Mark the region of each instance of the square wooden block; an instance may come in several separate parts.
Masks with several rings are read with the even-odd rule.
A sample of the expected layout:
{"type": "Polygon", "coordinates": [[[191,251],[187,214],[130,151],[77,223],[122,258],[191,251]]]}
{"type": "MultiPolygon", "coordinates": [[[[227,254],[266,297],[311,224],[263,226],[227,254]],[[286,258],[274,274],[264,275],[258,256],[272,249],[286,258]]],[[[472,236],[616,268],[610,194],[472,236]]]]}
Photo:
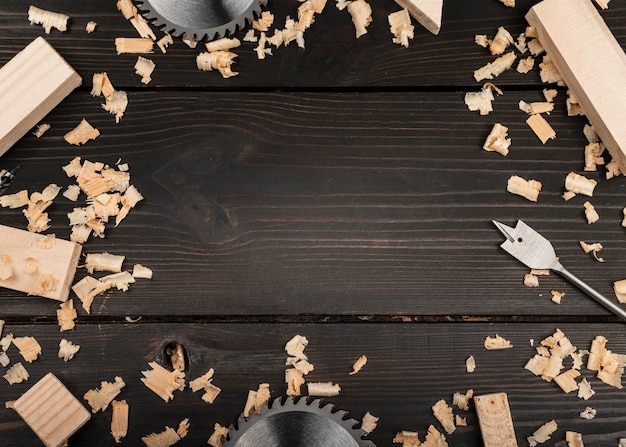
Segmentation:
{"type": "Polygon", "coordinates": [[[59,447],[73,434],[89,420],[91,416],[89,412],[78,400],[52,373],[48,373],[14,403],[14,408],[17,412],[38,436],[47,447],[59,447]]]}

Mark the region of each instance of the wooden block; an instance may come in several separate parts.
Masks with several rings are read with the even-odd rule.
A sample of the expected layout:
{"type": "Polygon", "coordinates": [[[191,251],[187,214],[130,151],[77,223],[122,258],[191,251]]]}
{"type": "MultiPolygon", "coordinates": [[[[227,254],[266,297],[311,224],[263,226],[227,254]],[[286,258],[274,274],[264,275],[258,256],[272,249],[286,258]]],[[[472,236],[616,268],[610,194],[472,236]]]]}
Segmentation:
{"type": "Polygon", "coordinates": [[[75,71],[56,51],[43,37],[38,37],[0,69],[0,156],[32,128],[66,97],[71,92],[82,83],[82,79],[75,71]]]}
{"type": "Polygon", "coordinates": [[[63,302],[67,300],[81,252],[81,244],[55,238],[53,245],[49,248],[40,248],[41,242],[46,236],[6,226],[0,224],[0,266],[8,265],[12,273],[8,279],[0,280],[0,286],[34,295],[41,296],[63,302]],[[36,271],[32,272],[33,261],[36,265],[36,271]]]}
{"type": "Polygon", "coordinates": [[[478,417],[484,444],[485,447],[518,447],[517,443],[507,397],[506,393],[497,393],[473,397],[478,417]]]}
{"type": "Polygon", "coordinates": [[[411,15],[413,17],[428,30],[432,33],[436,35],[439,33],[441,27],[443,3],[443,0],[395,0],[402,7],[407,9],[411,15]]]}
{"type": "Polygon", "coordinates": [[[569,88],[573,91],[589,120],[616,162],[622,170],[626,171],[626,123],[623,118],[626,114],[626,55],[590,0],[545,0],[530,9],[526,16],[528,23],[536,29],[540,41],[569,88]]]}
{"type": "Polygon", "coordinates": [[[91,416],[89,412],[51,372],[44,377],[25,393],[15,402],[13,407],[47,447],[59,447],[73,434],[89,420],[91,416]]]}

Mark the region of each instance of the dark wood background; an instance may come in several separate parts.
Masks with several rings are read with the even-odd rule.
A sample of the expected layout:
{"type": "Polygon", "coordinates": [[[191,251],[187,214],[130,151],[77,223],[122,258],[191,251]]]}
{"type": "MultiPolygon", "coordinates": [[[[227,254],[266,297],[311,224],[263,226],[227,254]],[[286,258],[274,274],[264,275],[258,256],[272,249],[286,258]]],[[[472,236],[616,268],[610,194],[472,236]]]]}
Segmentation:
{"type": "MultiPolygon", "coordinates": [[[[204,445],[216,421],[226,426],[236,421],[249,390],[269,381],[274,398],[283,395],[284,343],[297,333],[309,337],[307,352],[316,368],[309,380],[340,383],[343,393],[329,400],[359,420],[367,410],[381,418],[370,439],[378,446],[390,446],[398,430],[423,431],[436,422],[429,408],[437,401],[472,387],[477,394],[508,392],[519,445],[543,423],[554,418],[560,426],[550,443],[563,444],[565,430],[581,431],[587,446],[615,446],[626,433],[625,392],[604,385],[585,371],[597,394],[587,403],[533,376],[522,368],[533,352],[528,339],[540,340],[561,328],[579,348],[588,348],[595,335],[605,335],[613,352],[626,353],[625,325],[558,276],[542,277],[536,290],[521,285],[526,268],[499,248],[502,238],[490,220],[511,224],[521,218],[553,242],[564,266],[613,299],[612,282],[626,278],[626,248],[621,209],[626,205],[624,178],[605,181],[603,169],[586,175],[599,181],[592,202],[602,218],[593,226],[585,223],[582,196],[565,203],[561,197],[568,172],[583,172],[584,117],[567,117],[563,87],[549,120],[558,136],[543,146],[527,126],[517,103],[543,100],[538,70],[525,75],[509,70],[494,81],[504,92],[488,117],[469,111],[463,101],[465,92],[479,89],[472,72],[494,58],[473,42],[475,33],[493,36],[500,25],[516,36],[527,26],[523,16],[536,1],[519,1],[509,9],[496,0],[445,0],[441,33],[436,37],[417,24],[409,49],[392,44],[386,16],[400,8],[391,0],[372,1],[373,19],[367,34],[356,40],[348,11],[338,11],[331,0],[305,36],[306,48],[280,47],[264,60],[256,60],[255,44],[243,43],[233,69],[241,74],[229,79],[195,69],[195,51],[177,39],[165,54],[150,54],[157,67],[147,87],[134,72],[135,55],[115,55],[114,38],[137,36],[111,2],[39,1],[36,6],[71,15],[70,30],[45,36],[83,77],[83,84],[45,118],[53,127],[41,140],[28,134],[0,159],[0,168],[21,167],[9,192],[42,190],[48,183],[70,184],[61,167],[76,157],[113,164],[119,159],[130,164],[132,182],[146,197],[121,225],[84,244],[84,253],[109,252],[126,256],[125,268],[140,263],[154,269],[154,280],[134,283],[128,292],[112,291],[95,299],[90,316],[80,309],[75,331],[59,333],[53,301],[0,289],[0,318],[7,321],[4,333],[35,336],[43,346],[44,356],[27,367],[32,379],[18,386],[0,382],[0,402],[15,399],[50,370],[78,396],[119,374],[128,382],[120,397],[130,401],[131,429],[123,445],[142,445],[140,437],[191,418],[190,434],[179,445],[204,445]],[[166,405],[138,381],[149,360],[162,361],[164,346],[173,341],[184,343],[189,355],[191,379],[213,367],[222,393],[211,406],[187,390],[166,405]],[[106,71],[115,87],[128,92],[129,106],[119,125],[90,94],[92,73],[106,71]],[[495,121],[507,125],[513,142],[508,158],[481,150],[483,141],[495,121]],[[513,174],[543,182],[538,204],[506,193],[506,181],[513,174]],[[62,137],[85,116],[102,134],[82,147],[70,147],[62,137]],[[514,349],[490,353],[481,346],[485,337],[497,333],[513,341],[514,349]],[[82,345],[79,354],[67,364],[55,356],[61,337],[82,345]],[[579,241],[603,243],[602,264],[580,250],[579,241]],[[365,353],[370,361],[360,374],[348,376],[352,362],[365,353]],[[466,374],[464,363],[469,354],[477,357],[477,372],[466,374]],[[599,415],[589,422],[577,416],[589,404],[599,415]],[[552,288],[567,293],[560,306],[549,301],[552,288]],[[99,22],[96,32],[87,35],[83,27],[88,20],[99,22]],[[143,317],[138,323],[127,323],[125,316],[143,317]]],[[[28,1],[4,0],[0,5],[0,65],[44,32],[27,21],[28,1]]],[[[0,446],[41,445],[15,412],[0,407],[0,446]]],[[[109,411],[96,414],[69,445],[112,445],[109,411]]],[[[626,6],[617,1],[601,13],[623,48],[626,44],[626,6]]],[[[448,437],[450,445],[482,445],[473,406],[467,414],[469,425],[448,437]]],[[[66,215],[75,205],[61,196],[49,210],[56,237],[69,238],[66,215]]],[[[269,1],[278,24],[298,10],[296,0],[269,1]]],[[[25,228],[27,223],[19,210],[0,209],[0,223],[25,228]]],[[[13,347],[8,353],[14,362],[20,357],[13,347]]]]}

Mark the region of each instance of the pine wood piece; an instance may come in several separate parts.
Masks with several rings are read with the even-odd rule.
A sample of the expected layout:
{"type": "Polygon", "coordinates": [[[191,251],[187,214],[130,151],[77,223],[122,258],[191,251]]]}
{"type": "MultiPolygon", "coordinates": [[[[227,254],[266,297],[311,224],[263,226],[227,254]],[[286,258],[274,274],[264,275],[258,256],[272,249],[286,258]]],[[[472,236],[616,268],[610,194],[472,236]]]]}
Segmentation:
{"type": "Polygon", "coordinates": [[[14,408],[17,412],[44,443],[47,447],[59,447],[73,434],[91,418],[90,414],[78,400],[52,373],[48,373],[14,403],[14,408]]]}
{"type": "Polygon", "coordinates": [[[441,28],[443,0],[395,0],[402,7],[407,9],[411,15],[413,17],[429,31],[437,36],[441,28]]]}
{"type": "Polygon", "coordinates": [[[506,393],[496,393],[480,396],[475,396],[474,401],[478,417],[484,444],[485,447],[517,447],[517,443],[507,397],[506,393]]]}
{"type": "Polygon", "coordinates": [[[38,244],[45,236],[16,228],[0,225],[0,256],[8,258],[12,269],[12,275],[8,278],[0,281],[0,286],[30,294],[37,290],[36,295],[64,302],[68,299],[70,288],[74,277],[81,252],[81,246],[76,243],[55,238],[53,247],[47,248],[41,248],[38,244]],[[37,263],[37,272],[29,273],[27,266],[33,258],[37,263]],[[45,287],[38,287],[44,279],[46,282],[45,287]]]}
{"type": "Polygon", "coordinates": [[[56,51],[43,37],[38,37],[0,69],[0,156],[5,153],[8,149],[38,123],[71,92],[83,82],[78,74],[56,51]]]}
{"type": "Polygon", "coordinates": [[[626,55],[593,4],[587,0],[545,0],[530,9],[525,17],[531,26],[535,27],[540,41],[567,85],[574,93],[592,125],[622,170],[626,168],[626,125],[623,118],[626,113],[626,55]]]}

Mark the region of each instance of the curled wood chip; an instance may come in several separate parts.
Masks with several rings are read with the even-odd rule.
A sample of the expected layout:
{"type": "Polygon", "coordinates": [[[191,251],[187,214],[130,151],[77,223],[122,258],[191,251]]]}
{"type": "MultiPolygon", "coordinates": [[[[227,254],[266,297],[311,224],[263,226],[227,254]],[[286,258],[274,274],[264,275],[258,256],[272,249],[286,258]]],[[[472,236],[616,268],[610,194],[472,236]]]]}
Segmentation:
{"type": "Polygon", "coordinates": [[[87,120],[83,118],[79,125],[71,131],[65,134],[64,138],[69,144],[74,145],[81,145],[85,144],[88,140],[95,140],[100,134],[99,130],[93,127],[87,120]]]}
{"type": "Polygon", "coordinates": [[[512,343],[508,340],[505,339],[497,334],[493,338],[488,336],[485,338],[484,345],[485,349],[490,350],[495,350],[508,349],[513,347],[512,343]]]}
{"type": "MultiPolygon", "coordinates": [[[[156,43],[159,48],[162,52],[164,55],[166,52],[168,47],[174,43],[173,39],[170,34],[166,33],[163,37],[156,41],[156,43]]],[[[187,39],[183,39],[184,42],[187,39]]]]}
{"type": "Polygon", "coordinates": [[[62,339],[59,344],[58,358],[61,358],[66,362],[72,359],[76,353],[80,350],[80,346],[72,343],[72,342],[65,339],[62,339]]]}
{"type": "Polygon", "coordinates": [[[339,385],[331,382],[307,382],[308,392],[308,396],[325,397],[331,397],[339,395],[341,389],[339,385]]]}
{"type": "Polygon", "coordinates": [[[580,376],[580,372],[574,369],[570,369],[560,374],[554,378],[554,382],[566,393],[578,390],[578,385],[575,379],[580,376]]]}
{"type": "Polygon", "coordinates": [[[267,11],[263,11],[258,19],[253,21],[252,24],[253,29],[260,31],[268,31],[272,25],[274,21],[274,16],[271,12],[267,11]]]}
{"type": "Polygon", "coordinates": [[[207,442],[209,446],[214,447],[222,447],[222,443],[226,440],[229,430],[228,428],[223,426],[218,423],[215,423],[213,432],[207,442]]]}
{"type": "Polygon", "coordinates": [[[121,12],[124,18],[128,20],[137,15],[138,11],[134,4],[133,4],[132,0],[117,0],[116,5],[117,9],[121,12]]]}
{"type": "Polygon", "coordinates": [[[116,273],[121,272],[124,259],[125,261],[125,256],[115,255],[105,252],[101,253],[93,253],[87,254],[85,267],[90,274],[96,271],[106,271],[116,273]]]}
{"type": "Polygon", "coordinates": [[[7,207],[11,209],[20,208],[27,205],[29,201],[29,196],[27,190],[22,190],[14,194],[4,195],[0,196],[0,206],[7,207]]]}
{"type": "Polygon", "coordinates": [[[112,284],[109,282],[101,281],[90,276],[87,276],[82,279],[72,286],[72,289],[81,301],[84,310],[89,314],[91,305],[95,296],[111,288],[112,284]]]}
{"type": "Polygon", "coordinates": [[[582,194],[588,196],[592,198],[594,189],[597,183],[595,180],[587,178],[574,172],[570,172],[566,177],[565,182],[565,189],[572,192],[576,194],[582,194]]]}
{"type": "Polygon", "coordinates": [[[190,387],[194,393],[201,390],[205,391],[204,395],[202,396],[202,400],[208,403],[212,404],[221,391],[221,389],[216,386],[212,383],[212,380],[214,373],[213,367],[208,372],[201,376],[189,382],[190,387]]]}
{"type": "Polygon", "coordinates": [[[148,84],[152,80],[151,76],[155,68],[155,63],[151,59],[145,58],[139,55],[134,67],[136,74],[142,77],[141,82],[144,84],[148,84]]]}
{"type": "Polygon", "coordinates": [[[493,84],[488,82],[487,81],[479,92],[466,92],[464,101],[470,111],[479,111],[480,115],[487,115],[493,110],[492,105],[494,98],[492,90],[495,90],[497,94],[502,95],[502,91],[493,84]]]}
{"type": "Polygon", "coordinates": [[[135,283],[135,279],[128,271],[123,271],[119,273],[114,273],[100,278],[100,281],[108,283],[113,287],[117,288],[118,290],[127,291],[130,284],[135,283]]]}
{"type": "Polygon", "coordinates": [[[78,200],[81,191],[79,186],[74,184],[70,185],[69,185],[63,193],[63,196],[67,198],[69,200],[74,202],[78,200]]]}
{"type": "Polygon", "coordinates": [[[581,433],[570,431],[566,431],[565,433],[565,437],[567,444],[568,447],[584,447],[583,439],[581,433]]]}
{"type": "MultiPolygon", "coordinates": [[[[545,52],[545,50],[537,38],[533,38],[527,42],[527,45],[528,49],[532,55],[536,57],[537,56],[545,52]]],[[[530,37],[527,32],[527,37],[530,37]]]]}
{"type": "Polygon", "coordinates": [[[90,34],[94,32],[97,26],[97,22],[93,21],[88,21],[85,27],[85,31],[90,34]]]}
{"type": "Polygon", "coordinates": [[[516,68],[516,71],[522,74],[526,74],[532,70],[534,68],[535,60],[533,57],[530,56],[519,60],[519,62],[516,68]]]}
{"type": "Polygon", "coordinates": [[[477,35],[479,34],[475,35],[475,43],[480,46],[484,48],[486,48],[491,44],[491,40],[489,39],[487,35],[483,34],[484,35],[477,35]]]}
{"type": "Polygon", "coordinates": [[[296,362],[303,359],[306,361],[307,357],[304,353],[305,348],[308,344],[308,339],[301,335],[296,335],[287,342],[285,346],[285,350],[289,356],[287,363],[292,365],[296,362]]]}
{"type": "Polygon", "coordinates": [[[446,400],[441,399],[432,406],[433,414],[443,427],[445,431],[449,434],[453,433],[456,429],[452,409],[445,401],[446,400]]]}
{"type": "Polygon", "coordinates": [[[588,224],[592,224],[598,221],[599,219],[599,215],[595,209],[595,207],[588,201],[586,201],[583,205],[583,206],[585,210],[585,214],[588,224]]]}
{"type": "Polygon", "coordinates": [[[129,21],[133,26],[141,37],[153,40],[156,40],[156,36],[150,27],[148,23],[143,17],[143,16],[139,14],[135,14],[134,16],[129,19],[129,21]]]}
{"type": "Polygon", "coordinates": [[[527,287],[539,287],[539,280],[537,276],[531,273],[529,273],[524,275],[523,284],[527,287]]]}
{"type": "Polygon", "coordinates": [[[302,371],[295,368],[289,368],[285,370],[285,381],[287,385],[287,390],[286,392],[288,396],[301,396],[301,387],[305,382],[302,371]]]}
{"type": "Polygon", "coordinates": [[[544,145],[549,139],[556,139],[556,133],[549,123],[544,119],[542,115],[538,114],[533,114],[525,121],[531,129],[544,145]]]}
{"type": "Polygon", "coordinates": [[[272,51],[270,48],[266,48],[265,46],[267,42],[267,37],[265,32],[261,32],[257,47],[256,46],[255,50],[257,54],[257,58],[260,60],[264,59],[266,55],[272,55],[272,51]]]}
{"type": "Polygon", "coordinates": [[[587,368],[593,371],[597,371],[597,378],[609,385],[619,389],[622,389],[621,379],[624,372],[624,368],[626,364],[626,355],[618,354],[612,352],[606,348],[607,339],[600,335],[595,337],[592,343],[587,363],[587,368]]]}
{"type": "Polygon", "coordinates": [[[270,389],[268,383],[261,383],[257,390],[249,390],[246,402],[242,414],[244,418],[248,418],[253,410],[256,414],[260,414],[261,410],[263,406],[267,405],[270,398],[270,389]]]}
{"type": "Polygon", "coordinates": [[[0,339],[0,348],[2,348],[2,351],[7,351],[11,344],[13,339],[13,334],[9,333],[0,339]]]}
{"type": "MultiPolygon", "coordinates": [[[[241,44],[240,40],[236,38],[228,38],[224,37],[207,43],[205,45],[207,52],[223,51],[227,51],[239,47],[241,44]]],[[[268,31],[266,29],[261,31],[268,31]]]]}
{"type": "Polygon", "coordinates": [[[492,79],[498,76],[507,70],[511,68],[517,57],[514,52],[509,52],[480,68],[474,71],[474,77],[477,82],[487,79],[492,79]]]}
{"type": "Polygon", "coordinates": [[[484,144],[483,149],[487,151],[493,151],[498,153],[504,156],[508,155],[511,143],[511,139],[507,137],[508,128],[504,126],[499,123],[495,123],[484,144]]]}
{"type": "Polygon", "coordinates": [[[626,279],[622,280],[616,281],[613,284],[613,286],[614,292],[619,302],[623,304],[626,304],[626,279]]]}
{"type": "Polygon", "coordinates": [[[529,104],[524,101],[519,101],[519,109],[531,115],[543,113],[549,114],[554,108],[554,103],[549,101],[543,102],[534,102],[529,104]]]}
{"type": "Polygon", "coordinates": [[[5,351],[0,351],[0,366],[5,367],[6,367],[10,364],[10,360],[8,356],[5,351]]]}
{"type": "MultiPolygon", "coordinates": [[[[103,96],[107,98],[113,94],[115,90],[106,72],[100,73],[94,73],[92,79],[92,89],[90,93],[93,97],[103,96]]],[[[68,176],[70,175],[68,172],[68,176]]],[[[80,158],[77,159],[80,160],[80,158]]]]}
{"type": "Polygon", "coordinates": [[[587,407],[578,415],[582,418],[588,420],[595,418],[597,411],[591,407],[587,407]]]}
{"type": "Polygon", "coordinates": [[[134,264],[132,274],[133,278],[146,279],[152,279],[153,274],[152,270],[147,267],[145,267],[140,264],[134,264]]]}
{"type": "Polygon", "coordinates": [[[475,371],[476,365],[474,356],[469,356],[466,360],[466,370],[468,373],[472,373],[475,371]]]}
{"type": "Polygon", "coordinates": [[[537,202],[539,193],[541,190],[542,186],[541,182],[534,180],[526,180],[519,176],[513,175],[508,179],[507,186],[507,191],[513,194],[519,195],[525,198],[530,201],[537,202]]]}
{"type": "Polygon", "coordinates": [[[29,379],[29,374],[24,367],[19,361],[6,371],[3,377],[10,385],[21,383],[29,379]]]}
{"type": "Polygon", "coordinates": [[[17,347],[20,353],[26,362],[30,363],[37,359],[42,352],[42,348],[34,337],[25,336],[27,337],[14,337],[11,342],[17,347]]]}
{"type": "Polygon", "coordinates": [[[92,389],[85,393],[84,398],[88,403],[92,409],[93,414],[99,411],[104,411],[115,397],[119,394],[126,384],[121,377],[116,376],[113,382],[102,381],[99,388],[92,389]]]}
{"type": "Polygon", "coordinates": [[[377,424],[379,420],[379,418],[367,412],[363,417],[361,423],[361,430],[366,434],[370,434],[377,426],[377,424]]]}
{"type": "Polygon", "coordinates": [[[75,321],[74,321],[77,317],[77,312],[75,308],[74,309],[73,299],[70,299],[65,302],[60,304],[60,308],[56,311],[58,323],[61,332],[70,330],[74,329],[75,325],[75,321]]]}
{"type": "Polygon", "coordinates": [[[558,90],[556,89],[546,89],[548,88],[544,89],[543,90],[544,97],[547,102],[553,102],[555,97],[558,95],[558,90]]]}
{"type": "Polygon", "coordinates": [[[583,109],[573,91],[567,89],[567,97],[566,102],[567,112],[568,116],[584,116],[585,114],[583,109]]]}
{"type": "Polygon", "coordinates": [[[388,22],[390,26],[390,30],[394,37],[392,42],[408,48],[409,44],[409,40],[414,38],[414,27],[411,23],[411,18],[407,9],[403,9],[388,15],[388,22]]]}
{"type": "Polygon", "coordinates": [[[215,70],[219,71],[223,78],[227,78],[238,75],[238,73],[232,71],[231,66],[234,62],[234,58],[238,56],[234,53],[229,51],[217,51],[213,52],[204,52],[199,54],[196,59],[197,69],[204,71],[210,71],[215,70]]]}
{"type": "Polygon", "coordinates": [[[28,11],[28,19],[31,25],[36,24],[40,24],[44,29],[46,34],[50,34],[52,28],[54,28],[61,32],[65,32],[67,29],[67,24],[70,17],[63,14],[39,8],[31,5],[28,11]]]}
{"type": "MultiPolygon", "coordinates": [[[[549,56],[545,55],[543,58],[541,63],[539,64],[541,81],[545,83],[554,83],[560,86],[565,86],[565,83],[562,78],[556,67],[552,62],[549,56]]],[[[529,48],[530,50],[530,43],[529,48]]]]}
{"type": "Polygon", "coordinates": [[[355,27],[356,33],[356,39],[367,33],[367,28],[372,21],[372,10],[370,5],[364,0],[354,0],[347,5],[348,11],[352,17],[352,21],[355,27]]]}
{"type": "Polygon", "coordinates": [[[469,402],[472,397],[474,393],[473,389],[469,389],[464,393],[455,392],[453,395],[452,405],[462,410],[467,411],[469,410],[469,402]]]}
{"type": "Polygon", "coordinates": [[[44,123],[37,125],[37,126],[34,132],[33,130],[33,136],[34,134],[36,138],[41,138],[51,127],[51,125],[46,123],[44,123]]]}
{"type": "MultiPolygon", "coordinates": [[[[602,155],[603,151],[604,153],[605,147],[601,143],[597,142],[593,142],[586,145],[584,151],[584,159],[585,163],[584,170],[587,172],[592,172],[597,171],[597,166],[606,164],[602,155]]],[[[615,175],[619,175],[619,166],[617,172],[608,169],[606,170],[612,172],[607,172],[607,176],[610,178],[615,175]]]]}
{"type": "Polygon", "coordinates": [[[177,431],[167,425],[165,430],[159,433],[153,433],[141,438],[144,443],[147,447],[170,447],[178,442],[187,435],[189,424],[188,419],[184,419],[179,425],[177,431]]]}
{"type": "Polygon", "coordinates": [[[586,378],[583,378],[580,383],[577,395],[577,397],[583,399],[583,400],[587,400],[592,397],[595,393],[596,392],[592,389],[591,385],[586,378]]]}
{"type": "Polygon", "coordinates": [[[111,95],[106,98],[106,103],[101,105],[103,109],[109,112],[110,114],[115,115],[116,123],[119,123],[124,114],[128,105],[128,99],[126,91],[120,91],[116,90],[111,95]]]}
{"type": "Polygon", "coordinates": [[[352,367],[353,371],[349,373],[349,375],[353,375],[358,373],[365,365],[367,362],[367,358],[364,354],[355,361],[352,367]]]}
{"type": "Polygon", "coordinates": [[[507,47],[514,42],[514,40],[510,33],[503,27],[499,27],[495,36],[489,45],[489,49],[492,55],[499,55],[503,54],[507,47]]]}
{"type": "Polygon", "coordinates": [[[248,42],[253,42],[253,43],[258,41],[258,39],[255,34],[255,30],[252,28],[250,28],[247,32],[242,39],[243,41],[248,42]]]}
{"type": "Polygon", "coordinates": [[[538,444],[543,443],[551,439],[551,435],[557,430],[558,426],[554,420],[551,420],[540,427],[534,432],[532,436],[528,437],[527,439],[529,443],[530,447],[534,447],[538,444]]]}
{"type": "Polygon", "coordinates": [[[551,290],[551,292],[550,292],[552,296],[551,301],[557,304],[561,304],[561,299],[562,301],[563,296],[565,296],[565,293],[557,291],[558,290],[551,290]]]}
{"type": "Polygon", "coordinates": [[[121,438],[126,437],[128,429],[128,422],[129,406],[125,400],[118,401],[114,400],[111,402],[112,410],[111,433],[116,443],[121,443],[121,438]]]}
{"type": "Polygon", "coordinates": [[[173,392],[176,390],[182,391],[185,386],[185,374],[178,370],[169,371],[155,362],[149,362],[149,366],[153,369],[150,370],[142,371],[143,378],[141,380],[146,386],[166,402],[169,402],[173,397],[173,392]]]}
{"type": "Polygon", "coordinates": [[[116,51],[118,55],[123,54],[144,54],[153,53],[153,47],[154,41],[150,38],[124,38],[120,37],[115,39],[116,51]]]}
{"type": "Polygon", "coordinates": [[[581,247],[585,253],[592,253],[593,257],[598,261],[600,262],[604,262],[604,259],[598,256],[598,254],[602,249],[603,247],[601,243],[597,243],[587,244],[587,243],[583,241],[579,241],[579,243],[581,247]]]}

